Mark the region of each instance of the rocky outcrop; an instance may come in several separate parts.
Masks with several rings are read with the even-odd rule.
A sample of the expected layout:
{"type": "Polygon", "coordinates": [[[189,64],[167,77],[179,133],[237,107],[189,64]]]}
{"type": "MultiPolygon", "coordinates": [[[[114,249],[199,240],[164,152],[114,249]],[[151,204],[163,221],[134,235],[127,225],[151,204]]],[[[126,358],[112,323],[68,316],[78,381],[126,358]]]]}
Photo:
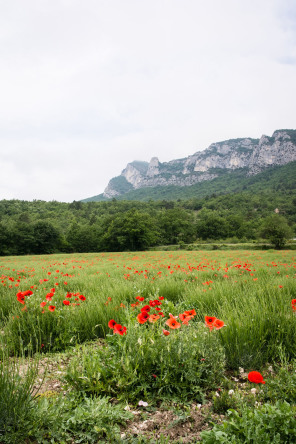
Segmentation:
{"type": "Polygon", "coordinates": [[[173,185],[182,186],[189,186],[205,180],[211,180],[221,174],[221,170],[232,170],[240,168],[246,169],[246,175],[254,175],[271,166],[283,165],[296,160],[296,130],[276,130],[271,137],[263,135],[260,139],[245,138],[228,140],[211,144],[206,150],[198,152],[186,158],[174,160],[164,163],[160,163],[157,157],[153,157],[149,163],[136,161],[129,163],[119,176],[111,180],[104,192],[104,197],[108,198],[123,194],[129,190],[149,187],[173,185]]]}

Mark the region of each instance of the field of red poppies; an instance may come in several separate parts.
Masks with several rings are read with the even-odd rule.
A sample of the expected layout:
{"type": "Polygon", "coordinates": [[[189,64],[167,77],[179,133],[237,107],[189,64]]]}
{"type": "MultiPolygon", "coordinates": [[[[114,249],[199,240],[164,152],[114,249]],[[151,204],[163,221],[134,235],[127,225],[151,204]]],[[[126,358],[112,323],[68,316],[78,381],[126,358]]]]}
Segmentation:
{"type": "MultiPolygon", "coordinates": [[[[139,415],[144,418],[165,403],[166,411],[177,405],[191,405],[188,415],[176,422],[192,423],[193,431],[187,431],[189,441],[179,434],[176,442],[196,442],[197,438],[207,442],[247,442],[244,433],[248,415],[255,415],[254,424],[264,425],[265,418],[273,412],[274,417],[285,417],[288,425],[280,433],[278,427],[267,433],[266,442],[296,442],[282,439],[286,429],[296,426],[293,422],[296,393],[295,385],[296,281],[296,262],[295,251],[188,251],[90,254],[0,258],[0,318],[3,382],[0,389],[7,402],[2,409],[20,401],[15,395],[18,387],[22,393],[26,391],[22,385],[26,383],[28,397],[22,401],[33,407],[27,415],[22,414],[22,427],[37,415],[41,432],[32,434],[32,442],[100,442],[166,442],[177,437],[164,432],[147,431],[142,438],[128,431],[122,435],[119,428],[120,420],[133,422],[135,418],[130,412],[141,407],[139,415]],[[19,380],[20,355],[28,362],[40,362],[60,356],[71,356],[61,377],[66,395],[62,400],[58,393],[33,399],[31,393],[37,371],[33,364],[26,367],[28,371],[19,380]],[[229,409],[234,409],[232,423],[241,423],[240,427],[231,429],[227,421],[206,431],[209,415],[218,422],[229,409]],[[70,409],[77,420],[79,432],[67,423],[65,411],[70,409]],[[104,404],[104,410],[112,409],[114,422],[104,419],[98,403],[104,404]],[[44,406],[54,419],[46,425],[39,419],[44,406]],[[92,413],[91,427],[81,422],[83,408],[92,413]],[[195,405],[204,421],[200,427],[194,423],[192,409],[195,405]],[[272,434],[281,433],[279,441],[271,441],[272,434]],[[62,423],[58,426],[57,413],[62,423]]],[[[7,440],[18,435],[19,425],[11,412],[11,418],[0,425],[7,440]]]]}

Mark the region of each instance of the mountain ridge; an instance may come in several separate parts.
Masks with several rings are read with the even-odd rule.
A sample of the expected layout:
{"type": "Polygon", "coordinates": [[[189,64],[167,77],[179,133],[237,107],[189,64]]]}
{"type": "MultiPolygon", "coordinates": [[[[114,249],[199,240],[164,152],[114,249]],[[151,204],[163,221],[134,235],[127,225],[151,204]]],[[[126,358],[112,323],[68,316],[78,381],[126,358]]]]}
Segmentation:
{"type": "Polygon", "coordinates": [[[285,165],[296,160],[296,130],[284,129],[274,131],[271,137],[264,135],[259,139],[245,138],[231,139],[213,143],[206,149],[184,158],[161,163],[157,157],[152,157],[151,162],[135,161],[129,163],[119,176],[112,178],[109,182],[102,195],[95,196],[82,201],[99,200],[108,200],[114,198],[121,198],[126,194],[144,188],[166,187],[170,186],[183,187],[191,187],[196,184],[206,181],[211,181],[228,172],[241,171],[243,176],[247,177],[256,175],[271,167],[285,165]]]}

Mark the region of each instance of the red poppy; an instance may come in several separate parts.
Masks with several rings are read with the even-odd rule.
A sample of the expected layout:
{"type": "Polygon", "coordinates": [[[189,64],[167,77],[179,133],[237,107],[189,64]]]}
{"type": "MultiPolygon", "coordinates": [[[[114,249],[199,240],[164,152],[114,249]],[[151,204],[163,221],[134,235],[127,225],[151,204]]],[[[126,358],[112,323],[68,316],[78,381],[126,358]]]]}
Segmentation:
{"type": "Polygon", "coordinates": [[[250,382],[257,383],[257,384],[260,383],[265,384],[265,380],[264,382],[263,377],[258,371],[251,371],[248,375],[248,379],[250,382]]]}
{"type": "Polygon", "coordinates": [[[171,333],[167,330],[163,329],[163,333],[166,337],[167,336],[171,333]]]}
{"type": "Polygon", "coordinates": [[[66,297],[69,298],[71,298],[73,294],[74,293],[67,293],[66,297]]]}
{"type": "Polygon", "coordinates": [[[87,298],[83,295],[79,295],[79,299],[82,301],[85,301],[86,299],[87,298]]]}
{"type": "Polygon", "coordinates": [[[44,302],[44,301],[40,303],[40,307],[43,308],[47,303],[48,302],[44,302]]]}
{"type": "Polygon", "coordinates": [[[70,301],[69,300],[65,300],[64,299],[63,304],[68,306],[69,304],[70,306],[70,301]]]}
{"type": "Polygon", "coordinates": [[[216,319],[213,324],[213,325],[217,330],[223,328],[221,327],[225,326],[224,322],[222,320],[216,319]]]}
{"type": "Polygon", "coordinates": [[[291,304],[292,306],[292,310],[295,311],[296,311],[296,299],[292,299],[291,304]]]}
{"type": "Polygon", "coordinates": [[[175,319],[172,315],[166,322],[166,326],[167,325],[172,329],[177,329],[181,327],[181,325],[178,321],[177,323],[176,317],[175,319]]]}
{"type": "Polygon", "coordinates": [[[196,311],[194,309],[190,310],[184,311],[184,315],[185,314],[189,316],[195,316],[196,315],[196,311]]]}
{"type": "Polygon", "coordinates": [[[141,308],[141,312],[149,312],[150,310],[151,309],[149,305],[145,305],[145,306],[141,308]]]}
{"type": "Polygon", "coordinates": [[[149,322],[154,323],[160,318],[160,316],[155,314],[153,314],[149,316],[149,322]]]}
{"type": "Polygon", "coordinates": [[[54,312],[56,307],[52,305],[51,305],[48,307],[49,311],[54,312]]]}
{"type": "Polygon", "coordinates": [[[16,296],[17,296],[18,303],[19,301],[21,304],[25,304],[25,297],[23,293],[22,292],[18,292],[16,296]]]}
{"type": "Polygon", "coordinates": [[[128,329],[120,324],[115,324],[113,332],[116,334],[118,334],[122,335],[126,334],[126,330],[128,329]]]}
{"type": "Polygon", "coordinates": [[[111,319],[108,324],[108,327],[112,329],[114,329],[114,326],[117,324],[115,320],[111,319]]]}
{"type": "Polygon", "coordinates": [[[182,322],[184,325],[184,323],[188,324],[188,321],[192,319],[193,317],[194,316],[186,315],[184,312],[183,314],[179,314],[179,318],[182,322]]]}
{"type": "Polygon", "coordinates": [[[29,296],[33,294],[34,293],[30,290],[28,290],[24,292],[23,293],[24,296],[29,296]]]}
{"type": "Polygon", "coordinates": [[[145,312],[142,312],[137,315],[137,319],[140,324],[144,324],[149,318],[149,316],[148,312],[144,311],[145,312]]]}
{"type": "Polygon", "coordinates": [[[207,327],[209,327],[212,331],[213,327],[213,324],[216,320],[217,318],[215,317],[205,316],[205,322],[207,327]]]}

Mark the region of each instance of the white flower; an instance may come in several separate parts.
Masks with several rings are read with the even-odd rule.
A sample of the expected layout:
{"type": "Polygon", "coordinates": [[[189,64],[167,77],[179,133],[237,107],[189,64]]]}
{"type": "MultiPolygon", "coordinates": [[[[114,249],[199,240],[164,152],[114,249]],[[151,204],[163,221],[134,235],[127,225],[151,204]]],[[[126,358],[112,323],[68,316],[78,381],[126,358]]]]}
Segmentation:
{"type": "Polygon", "coordinates": [[[234,393],[234,390],[232,389],[231,388],[228,392],[228,393],[231,397],[234,393]]]}
{"type": "Polygon", "coordinates": [[[138,404],[140,406],[147,407],[148,405],[148,403],[144,401],[140,400],[138,404]]]}
{"type": "Polygon", "coordinates": [[[256,395],[256,388],[252,388],[251,391],[252,394],[255,395],[256,395]]]}
{"type": "Polygon", "coordinates": [[[220,396],[219,392],[217,392],[215,393],[216,397],[220,397],[220,396]]]}

